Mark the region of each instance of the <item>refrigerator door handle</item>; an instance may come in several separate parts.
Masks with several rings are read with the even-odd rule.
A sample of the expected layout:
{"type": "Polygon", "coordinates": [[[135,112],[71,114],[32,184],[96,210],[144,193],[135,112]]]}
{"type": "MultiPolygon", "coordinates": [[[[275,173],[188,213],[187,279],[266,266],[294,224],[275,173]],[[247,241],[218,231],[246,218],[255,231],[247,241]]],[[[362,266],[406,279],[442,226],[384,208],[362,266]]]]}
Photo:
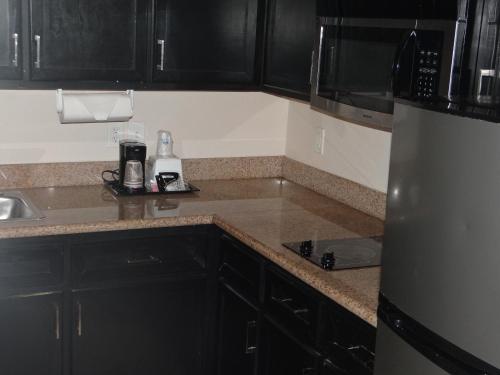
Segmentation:
{"type": "Polygon", "coordinates": [[[413,319],[408,316],[391,303],[381,294],[379,300],[378,317],[382,321],[397,335],[416,350],[435,364],[451,374],[458,375],[500,375],[500,369],[494,367],[460,348],[429,330],[413,319]]]}

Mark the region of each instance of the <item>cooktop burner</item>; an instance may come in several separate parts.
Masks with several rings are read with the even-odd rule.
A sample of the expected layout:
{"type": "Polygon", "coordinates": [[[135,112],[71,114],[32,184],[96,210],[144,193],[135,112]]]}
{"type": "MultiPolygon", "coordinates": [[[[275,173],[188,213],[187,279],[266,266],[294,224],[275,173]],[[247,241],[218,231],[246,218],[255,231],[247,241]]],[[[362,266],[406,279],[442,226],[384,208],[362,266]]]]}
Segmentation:
{"type": "Polygon", "coordinates": [[[379,266],[381,263],[381,256],[383,236],[374,236],[366,238],[352,238],[333,240],[320,240],[314,241],[310,240],[301,242],[289,243],[282,244],[284,246],[326,270],[333,270],[368,267],[379,266]]]}

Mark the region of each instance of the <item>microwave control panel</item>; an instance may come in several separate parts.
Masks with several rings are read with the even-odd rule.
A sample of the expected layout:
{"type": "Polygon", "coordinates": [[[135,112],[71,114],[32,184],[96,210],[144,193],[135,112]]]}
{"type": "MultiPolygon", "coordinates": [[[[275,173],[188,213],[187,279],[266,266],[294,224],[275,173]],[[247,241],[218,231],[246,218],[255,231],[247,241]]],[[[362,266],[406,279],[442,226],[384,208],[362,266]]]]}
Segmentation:
{"type": "Polygon", "coordinates": [[[441,61],[441,38],[437,37],[436,33],[431,31],[422,31],[418,33],[418,38],[417,47],[415,52],[414,75],[414,90],[413,90],[415,99],[424,101],[431,100],[438,96],[441,61]]]}
{"type": "Polygon", "coordinates": [[[416,90],[417,97],[423,99],[430,99],[437,95],[438,88],[439,66],[439,52],[434,50],[421,50],[417,51],[418,55],[416,90]]]}

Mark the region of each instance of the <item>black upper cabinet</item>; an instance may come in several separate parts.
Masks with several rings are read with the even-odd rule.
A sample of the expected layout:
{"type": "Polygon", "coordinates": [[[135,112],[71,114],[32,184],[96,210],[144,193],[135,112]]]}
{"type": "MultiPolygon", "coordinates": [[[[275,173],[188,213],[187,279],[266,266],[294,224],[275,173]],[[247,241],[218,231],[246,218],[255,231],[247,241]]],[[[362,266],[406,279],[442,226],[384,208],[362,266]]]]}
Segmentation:
{"type": "Polygon", "coordinates": [[[59,293],[27,297],[12,297],[0,301],[0,369],[2,374],[17,375],[35,374],[44,375],[61,375],[62,363],[62,327],[63,307],[62,298],[59,293]]]}
{"type": "Polygon", "coordinates": [[[263,83],[265,88],[272,91],[277,90],[286,95],[308,100],[310,96],[311,65],[313,57],[313,50],[315,30],[316,0],[269,0],[268,6],[266,48],[263,83]]]}
{"type": "Polygon", "coordinates": [[[211,84],[252,83],[255,79],[255,64],[258,0],[224,0],[202,1],[168,0],[158,0],[156,6],[156,20],[154,46],[154,67],[153,80],[159,82],[182,83],[189,83],[198,85],[211,84]]]}
{"type": "Polygon", "coordinates": [[[147,23],[148,1],[136,0],[30,0],[31,20],[31,79],[36,80],[50,80],[54,81],[67,80],[92,81],[138,81],[146,79],[147,49],[147,23]]]}
{"type": "Polygon", "coordinates": [[[310,70],[315,27],[316,0],[215,0],[211,1],[153,0],[0,0],[0,86],[8,88],[45,88],[106,89],[127,88],[163,90],[168,89],[234,89],[243,90],[256,89],[262,84],[265,91],[277,92],[286,96],[309,100],[310,70]]]}
{"type": "Polygon", "coordinates": [[[20,79],[22,74],[22,45],[21,22],[21,11],[20,0],[0,0],[0,79],[20,79]]]}

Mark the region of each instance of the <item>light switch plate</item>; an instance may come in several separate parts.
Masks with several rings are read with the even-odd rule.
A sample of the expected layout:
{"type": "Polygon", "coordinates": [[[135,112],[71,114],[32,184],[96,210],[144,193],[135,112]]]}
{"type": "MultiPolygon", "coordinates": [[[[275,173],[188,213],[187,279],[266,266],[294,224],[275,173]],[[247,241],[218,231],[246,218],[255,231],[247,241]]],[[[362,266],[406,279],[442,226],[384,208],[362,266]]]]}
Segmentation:
{"type": "Polygon", "coordinates": [[[109,124],[107,127],[106,142],[107,146],[111,146],[110,147],[118,145],[121,139],[124,137],[126,128],[126,124],[122,123],[117,123],[115,124],[109,124]]]}

